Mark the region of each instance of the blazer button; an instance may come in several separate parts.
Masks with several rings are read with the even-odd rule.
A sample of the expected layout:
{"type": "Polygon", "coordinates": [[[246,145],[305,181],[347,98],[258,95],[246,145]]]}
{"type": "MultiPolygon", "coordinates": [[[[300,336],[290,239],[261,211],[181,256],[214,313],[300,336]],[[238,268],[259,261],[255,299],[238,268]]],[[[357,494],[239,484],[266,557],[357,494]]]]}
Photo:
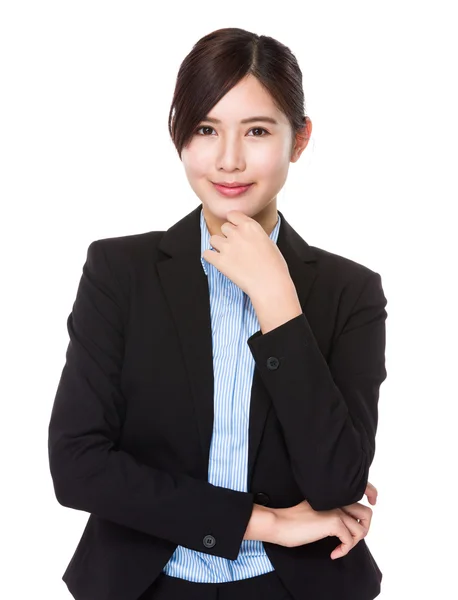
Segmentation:
{"type": "Polygon", "coordinates": [[[269,496],[266,494],[261,492],[255,494],[255,501],[258,505],[259,504],[266,506],[269,504],[270,500],[269,496]]]}
{"type": "Polygon", "coordinates": [[[216,542],[215,538],[211,535],[206,535],[203,540],[204,546],[208,548],[212,548],[216,543],[216,542]]]}
{"type": "Polygon", "coordinates": [[[275,357],[272,356],[267,359],[267,365],[268,369],[273,370],[277,369],[279,366],[279,360],[275,357]]]}

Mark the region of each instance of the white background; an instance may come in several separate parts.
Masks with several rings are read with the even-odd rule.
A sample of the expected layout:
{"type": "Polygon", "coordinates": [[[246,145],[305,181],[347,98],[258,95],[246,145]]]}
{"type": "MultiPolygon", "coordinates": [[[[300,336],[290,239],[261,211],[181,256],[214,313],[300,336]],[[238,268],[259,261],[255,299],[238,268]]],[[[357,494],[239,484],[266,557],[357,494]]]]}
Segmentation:
{"type": "Polygon", "coordinates": [[[380,492],[367,542],[384,576],[380,598],[399,600],[421,598],[450,600],[456,593],[456,421],[456,242],[457,164],[457,38],[451,2],[356,1],[250,2],[157,3],[141,1],[27,1],[3,1],[0,10],[0,143],[2,356],[1,437],[2,570],[0,596],[6,600],[32,598],[71,599],[61,577],[79,540],[89,514],[60,506],[55,498],[48,466],[47,428],[68,342],[66,320],[72,308],[88,245],[95,239],[166,229],[201,203],[191,189],[167,129],[167,119],[179,65],[200,37],[220,27],[239,27],[276,38],[291,48],[302,68],[307,112],[313,123],[312,139],[299,161],[291,165],[287,182],[278,197],[278,208],[308,243],[355,260],[380,273],[388,303],[386,364],[388,376],[380,391],[377,449],[369,480],[380,492]]]}

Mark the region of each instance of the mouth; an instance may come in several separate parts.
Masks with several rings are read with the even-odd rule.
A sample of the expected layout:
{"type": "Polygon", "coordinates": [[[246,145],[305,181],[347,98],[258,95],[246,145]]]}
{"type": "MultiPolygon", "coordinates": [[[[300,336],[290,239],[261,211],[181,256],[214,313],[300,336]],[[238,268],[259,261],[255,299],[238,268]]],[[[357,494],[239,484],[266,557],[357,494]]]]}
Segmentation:
{"type": "Polygon", "coordinates": [[[229,185],[225,185],[219,184],[212,182],[216,190],[221,194],[227,197],[231,197],[238,196],[246,192],[252,187],[253,183],[249,184],[240,185],[240,184],[235,185],[233,184],[229,185]]]}
{"type": "Polygon", "coordinates": [[[230,188],[239,187],[245,187],[250,185],[253,183],[237,182],[231,182],[233,183],[227,182],[212,182],[216,185],[217,185],[230,188]]]}

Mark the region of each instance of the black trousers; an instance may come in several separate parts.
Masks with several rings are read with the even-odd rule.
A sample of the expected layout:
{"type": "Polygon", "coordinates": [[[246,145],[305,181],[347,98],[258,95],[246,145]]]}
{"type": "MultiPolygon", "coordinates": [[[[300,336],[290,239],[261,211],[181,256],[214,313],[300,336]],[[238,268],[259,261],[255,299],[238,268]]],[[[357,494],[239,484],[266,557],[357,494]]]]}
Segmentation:
{"type": "Polygon", "coordinates": [[[265,574],[250,578],[231,582],[217,583],[203,583],[191,582],[180,578],[172,577],[162,573],[142,595],[138,600],[294,600],[282,583],[274,570],[265,574]]]}

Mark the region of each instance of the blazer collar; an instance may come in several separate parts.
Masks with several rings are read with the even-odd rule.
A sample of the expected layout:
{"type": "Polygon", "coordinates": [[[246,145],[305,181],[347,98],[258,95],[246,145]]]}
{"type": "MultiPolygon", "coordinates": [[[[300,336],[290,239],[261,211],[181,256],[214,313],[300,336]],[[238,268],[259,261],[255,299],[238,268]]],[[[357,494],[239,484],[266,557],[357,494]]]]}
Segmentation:
{"type": "MultiPolygon", "coordinates": [[[[201,240],[200,215],[202,208],[201,204],[166,231],[158,245],[159,255],[156,266],[160,282],[174,321],[188,375],[191,394],[194,402],[202,452],[201,476],[207,480],[209,454],[213,428],[213,417],[214,387],[212,341],[208,280],[201,263],[201,240]]],[[[296,289],[301,306],[304,312],[307,299],[316,276],[316,254],[287,221],[282,212],[278,211],[281,221],[277,242],[277,246],[284,257],[296,289]]],[[[268,413],[272,405],[271,401],[258,373],[255,368],[251,393],[247,489],[249,490],[256,457],[268,413]]]]}
{"type": "MultiPolygon", "coordinates": [[[[164,234],[157,248],[170,257],[180,257],[183,255],[190,255],[200,259],[201,240],[200,223],[200,216],[203,205],[198,205],[197,207],[168,229],[164,234]]],[[[316,256],[313,250],[292,227],[286,220],[282,212],[278,210],[281,220],[281,224],[277,243],[281,252],[288,246],[296,253],[298,258],[307,263],[316,261],[316,256]]]]}

